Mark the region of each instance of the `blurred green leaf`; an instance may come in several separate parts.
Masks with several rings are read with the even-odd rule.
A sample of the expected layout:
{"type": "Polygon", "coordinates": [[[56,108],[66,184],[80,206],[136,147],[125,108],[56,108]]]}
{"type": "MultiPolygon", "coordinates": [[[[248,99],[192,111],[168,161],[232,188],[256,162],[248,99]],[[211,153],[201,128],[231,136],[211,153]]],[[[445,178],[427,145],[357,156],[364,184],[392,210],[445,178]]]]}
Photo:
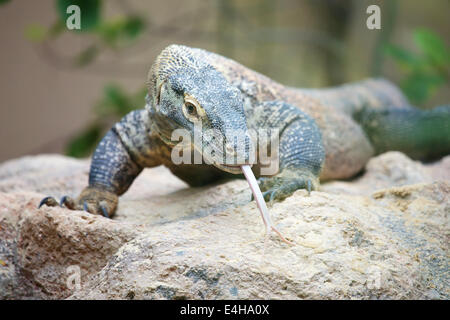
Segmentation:
{"type": "Polygon", "coordinates": [[[85,66],[94,60],[97,55],[98,55],[99,51],[98,47],[95,45],[91,45],[80,53],[78,55],[76,59],[76,65],[81,66],[85,66]]]}
{"type": "MultiPolygon", "coordinates": [[[[80,14],[81,30],[74,31],[92,32],[99,37],[92,45],[84,49],[76,55],[73,61],[76,66],[82,67],[92,62],[104,48],[106,44],[113,48],[129,46],[145,29],[146,21],[143,17],[136,15],[123,16],[105,21],[101,21],[102,0],[55,0],[58,19],[47,31],[43,26],[33,25],[28,26],[25,31],[26,37],[32,41],[52,40],[67,30],[65,21],[74,13],[67,13],[67,8],[72,5],[80,6],[80,14]]],[[[110,84],[104,87],[103,95],[94,108],[96,119],[93,123],[70,141],[66,148],[66,154],[76,157],[86,157],[92,152],[102,136],[114,122],[136,108],[141,108],[145,103],[146,88],[144,87],[134,93],[128,93],[116,84],[110,84]]],[[[0,4],[7,1],[0,0],[0,4]]]]}
{"type": "Polygon", "coordinates": [[[131,39],[133,39],[137,37],[144,29],[145,25],[144,21],[141,17],[135,16],[129,16],[125,23],[124,29],[124,33],[131,39]]]}
{"type": "Polygon", "coordinates": [[[52,38],[53,38],[61,34],[66,28],[64,23],[63,23],[59,20],[58,20],[49,28],[48,32],[48,36],[52,38]]]}
{"type": "Polygon", "coordinates": [[[31,24],[25,27],[25,37],[29,40],[33,42],[41,42],[45,39],[47,34],[47,30],[42,26],[37,24],[31,24]]]}
{"type": "Polygon", "coordinates": [[[101,0],[56,0],[56,5],[58,10],[60,20],[65,24],[67,19],[71,14],[67,14],[67,8],[71,5],[76,5],[80,7],[81,15],[81,29],[76,31],[84,32],[91,31],[97,27],[100,22],[101,4],[101,0]]]}
{"type": "Polygon", "coordinates": [[[429,75],[421,73],[414,73],[405,78],[405,80],[401,83],[402,88],[409,99],[415,103],[421,103],[425,102],[432,93],[441,85],[445,83],[445,79],[437,75],[429,75]]]}
{"type": "Polygon", "coordinates": [[[94,124],[83,132],[71,140],[68,145],[66,149],[66,154],[73,157],[86,157],[92,152],[99,141],[101,137],[102,129],[99,124],[94,124]]]}
{"type": "Polygon", "coordinates": [[[84,157],[89,155],[94,149],[100,140],[102,133],[107,131],[111,125],[111,124],[119,120],[128,113],[137,108],[142,108],[145,102],[145,96],[147,93],[147,88],[143,87],[134,94],[128,94],[121,88],[118,85],[110,84],[104,87],[104,94],[102,98],[98,103],[95,109],[97,119],[93,124],[70,141],[66,150],[66,154],[76,157],[84,157]]]}
{"type": "Polygon", "coordinates": [[[422,59],[421,59],[413,53],[402,48],[391,44],[385,46],[385,52],[396,60],[398,64],[405,68],[413,69],[413,68],[421,66],[422,62],[422,59]]]}
{"type": "Polygon", "coordinates": [[[144,21],[141,17],[135,16],[131,16],[127,17],[120,17],[108,21],[104,21],[99,28],[99,33],[104,42],[113,47],[117,47],[121,45],[127,44],[131,41],[138,37],[144,29],[145,25],[144,21]]]}
{"type": "Polygon", "coordinates": [[[424,103],[435,91],[449,80],[448,71],[450,61],[449,52],[443,40],[437,34],[425,29],[419,29],[413,32],[415,44],[419,47],[421,54],[416,54],[410,51],[391,44],[385,48],[385,52],[392,57],[395,61],[404,71],[405,75],[402,81],[401,86],[404,92],[411,101],[416,104],[424,103]]]}
{"type": "Polygon", "coordinates": [[[137,91],[132,98],[132,106],[135,108],[142,108],[142,107],[145,103],[145,98],[148,92],[148,89],[145,85],[144,87],[137,91]]]}
{"type": "Polygon", "coordinates": [[[0,5],[2,5],[10,1],[11,0],[0,0],[0,5]]]}
{"type": "Polygon", "coordinates": [[[97,115],[101,117],[106,116],[114,116],[120,118],[136,108],[140,108],[145,102],[145,97],[146,91],[140,90],[134,94],[128,94],[122,89],[118,86],[114,84],[110,84],[104,87],[104,95],[97,105],[95,109],[97,115]]]}
{"type": "Polygon", "coordinates": [[[132,106],[130,104],[130,100],[128,96],[124,93],[122,89],[115,85],[109,83],[104,89],[104,97],[99,104],[97,109],[97,113],[101,115],[115,115],[119,117],[124,115],[133,110],[132,106]]]}
{"type": "Polygon", "coordinates": [[[426,29],[419,29],[414,32],[414,38],[415,42],[425,55],[427,57],[434,63],[437,65],[442,66],[449,62],[450,58],[449,50],[442,39],[436,34],[426,29]]]}

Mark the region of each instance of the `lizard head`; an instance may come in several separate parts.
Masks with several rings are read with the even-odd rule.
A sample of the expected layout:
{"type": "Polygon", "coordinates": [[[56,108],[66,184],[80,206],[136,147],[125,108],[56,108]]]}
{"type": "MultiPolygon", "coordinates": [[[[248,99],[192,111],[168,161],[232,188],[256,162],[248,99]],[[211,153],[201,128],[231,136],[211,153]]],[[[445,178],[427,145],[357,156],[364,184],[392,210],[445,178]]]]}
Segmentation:
{"type": "Polygon", "coordinates": [[[209,65],[204,64],[200,66],[176,68],[175,72],[169,74],[161,80],[155,81],[154,95],[148,97],[147,106],[151,117],[153,127],[165,143],[173,146],[179,144],[178,140],[181,134],[186,147],[192,148],[202,154],[204,162],[211,164],[224,171],[232,173],[241,173],[240,165],[248,164],[251,158],[250,154],[252,147],[243,106],[243,97],[240,90],[228,83],[221,73],[209,65]],[[173,135],[176,131],[175,140],[173,135]]]}

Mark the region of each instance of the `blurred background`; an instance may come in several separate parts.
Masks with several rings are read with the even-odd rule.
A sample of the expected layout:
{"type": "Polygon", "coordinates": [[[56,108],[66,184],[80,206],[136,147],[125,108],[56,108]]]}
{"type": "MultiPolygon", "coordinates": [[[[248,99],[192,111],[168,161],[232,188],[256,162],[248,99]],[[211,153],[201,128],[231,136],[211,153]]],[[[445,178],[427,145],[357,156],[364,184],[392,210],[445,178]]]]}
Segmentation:
{"type": "Polygon", "coordinates": [[[450,26],[450,0],[392,0],[388,1],[372,0],[183,0],[145,1],[123,0],[42,0],[38,1],[0,0],[0,161],[28,154],[56,152],[79,157],[89,156],[98,141],[114,122],[131,110],[144,107],[146,75],[154,59],[165,46],[174,43],[203,48],[229,57],[286,85],[301,87],[326,87],[370,77],[386,77],[399,85],[415,106],[426,108],[450,102],[449,77],[450,59],[448,41],[450,26]],[[68,15],[65,10],[72,3],[81,7],[81,30],[68,30],[65,23],[68,15]],[[369,30],[365,24],[369,14],[365,11],[371,3],[381,7],[381,30],[369,30]]]}

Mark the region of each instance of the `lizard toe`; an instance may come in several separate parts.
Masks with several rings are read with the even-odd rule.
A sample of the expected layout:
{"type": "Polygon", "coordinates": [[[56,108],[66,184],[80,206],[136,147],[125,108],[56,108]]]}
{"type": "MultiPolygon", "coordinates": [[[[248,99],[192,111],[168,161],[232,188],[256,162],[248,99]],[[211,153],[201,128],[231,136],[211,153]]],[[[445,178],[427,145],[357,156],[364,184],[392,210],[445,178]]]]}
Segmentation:
{"type": "Polygon", "coordinates": [[[72,210],[76,210],[78,209],[76,203],[74,199],[68,196],[63,196],[60,201],[59,205],[62,207],[65,207],[72,210]]]}
{"type": "Polygon", "coordinates": [[[312,190],[316,190],[318,186],[318,178],[312,174],[302,170],[299,172],[284,172],[276,176],[260,178],[259,183],[260,187],[263,192],[263,196],[266,202],[268,202],[270,206],[276,201],[281,201],[293,194],[297,189],[306,189],[309,196],[312,190]]]}
{"type": "Polygon", "coordinates": [[[52,207],[58,206],[59,205],[55,198],[51,196],[46,196],[48,197],[43,198],[40,202],[38,206],[38,209],[42,207],[44,205],[52,207]]]}
{"type": "Polygon", "coordinates": [[[310,196],[311,192],[313,187],[312,186],[313,184],[311,180],[309,178],[306,183],[306,189],[308,193],[308,196],[310,196]]]}
{"type": "Polygon", "coordinates": [[[80,204],[84,211],[94,214],[100,215],[107,218],[111,218],[114,214],[116,210],[118,202],[118,198],[117,195],[108,191],[91,187],[89,187],[83,190],[76,202],[80,204]]]}
{"type": "Polygon", "coordinates": [[[99,205],[99,207],[103,216],[107,218],[110,218],[110,215],[107,209],[107,203],[105,201],[101,201],[99,205]]]}

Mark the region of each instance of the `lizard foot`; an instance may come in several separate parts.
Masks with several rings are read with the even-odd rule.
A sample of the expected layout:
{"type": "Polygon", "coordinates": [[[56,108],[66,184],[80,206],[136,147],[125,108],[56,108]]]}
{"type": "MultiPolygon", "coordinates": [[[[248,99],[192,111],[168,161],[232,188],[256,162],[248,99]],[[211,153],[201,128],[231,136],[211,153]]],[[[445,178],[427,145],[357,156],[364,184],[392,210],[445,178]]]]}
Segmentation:
{"type": "Polygon", "coordinates": [[[259,185],[263,194],[264,199],[271,204],[276,200],[280,201],[293,194],[297,189],[306,189],[309,195],[312,190],[317,190],[319,183],[318,178],[310,172],[286,169],[277,175],[272,177],[263,177],[259,178],[259,185]]]}
{"type": "Polygon", "coordinates": [[[53,197],[49,196],[42,199],[38,207],[39,208],[45,205],[53,207],[58,206],[65,207],[71,210],[83,210],[90,213],[102,215],[107,218],[111,218],[114,214],[118,203],[118,197],[114,193],[96,188],[88,187],[82,191],[80,195],[76,200],[68,196],[63,196],[58,204],[57,200],[53,197]]]}

